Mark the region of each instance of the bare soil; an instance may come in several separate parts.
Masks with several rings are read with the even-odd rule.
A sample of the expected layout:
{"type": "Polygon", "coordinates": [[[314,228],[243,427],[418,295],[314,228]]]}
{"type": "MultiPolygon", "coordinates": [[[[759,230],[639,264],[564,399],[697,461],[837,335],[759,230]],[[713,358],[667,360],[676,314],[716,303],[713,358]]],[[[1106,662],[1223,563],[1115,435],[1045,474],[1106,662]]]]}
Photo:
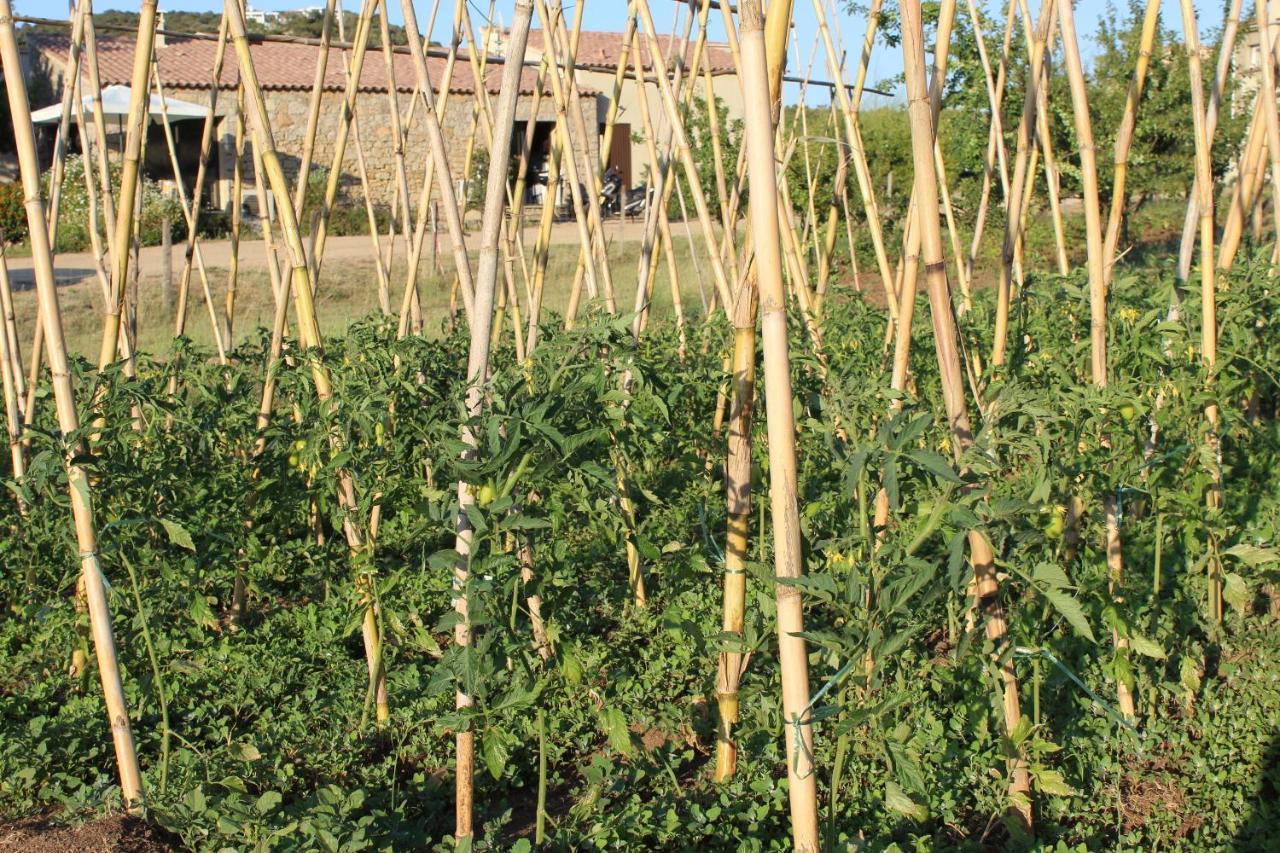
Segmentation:
{"type": "Polygon", "coordinates": [[[118,853],[165,853],[183,849],[177,838],[167,831],[136,818],[127,816],[113,816],[91,821],[72,827],[52,824],[46,819],[34,818],[0,826],[0,853],[98,853],[103,850],[118,853]]]}

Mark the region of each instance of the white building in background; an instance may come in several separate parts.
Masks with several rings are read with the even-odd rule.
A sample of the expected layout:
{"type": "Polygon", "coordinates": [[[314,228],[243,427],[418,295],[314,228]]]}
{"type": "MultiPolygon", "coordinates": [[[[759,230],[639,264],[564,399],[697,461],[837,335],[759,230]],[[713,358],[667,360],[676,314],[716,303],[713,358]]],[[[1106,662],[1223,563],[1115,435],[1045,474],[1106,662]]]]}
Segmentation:
{"type": "MultiPolygon", "coordinates": [[[[1254,8],[1246,8],[1232,59],[1233,72],[1237,80],[1237,87],[1235,95],[1235,110],[1251,109],[1255,93],[1261,82],[1260,74],[1264,55],[1254,8]]],[[[1267,0],[1268,26],[1273,43],[1280,35],[1280,0],[1267,0]]]]}
{"type": "Polygon", "coordinates": [[[258,10],[249,5],[245,11],[245,16],[246,21],[263,25],[277,21],[283,13],[274,11],[258,10]]]}

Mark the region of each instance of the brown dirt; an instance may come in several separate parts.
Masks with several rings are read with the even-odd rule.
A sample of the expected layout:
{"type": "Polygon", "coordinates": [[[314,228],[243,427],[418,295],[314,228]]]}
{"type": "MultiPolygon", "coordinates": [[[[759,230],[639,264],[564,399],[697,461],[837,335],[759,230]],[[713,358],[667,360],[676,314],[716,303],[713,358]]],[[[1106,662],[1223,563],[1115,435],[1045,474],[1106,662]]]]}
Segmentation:
{"type": "Polygon", "coordinates": [[[92,821],[73,827],[55,825],[38,818],[0,826],[0,853],[97,853],[101,851],[114,851],[118,853],[163,853],[183,849],[177,838],[167,831],[136,818],[125,816],[112,816],[92,821]]]}

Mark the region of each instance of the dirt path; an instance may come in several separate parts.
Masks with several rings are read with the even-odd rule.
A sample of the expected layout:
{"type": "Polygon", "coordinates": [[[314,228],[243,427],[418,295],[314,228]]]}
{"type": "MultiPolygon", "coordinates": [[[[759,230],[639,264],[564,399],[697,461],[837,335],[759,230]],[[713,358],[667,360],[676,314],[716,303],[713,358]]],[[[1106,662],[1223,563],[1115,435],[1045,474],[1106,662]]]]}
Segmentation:
{"type": "MultiPolygon", "coordinates": [[[[55,275],[58,284],[73,284],[95,277],[95,262],[92,252],[59,253],[55,258],[55,275]]],[[[325,248],[325,262],[371,260],[372,244],[368,235],[329,237],[325,248]]],[[[199,243],[206,268],[224,270],[230,265],[231,245],[227,240],[203,241],[199,243]]],[[[239,263],[242,270],[266,269],[267,252],[263,240],[241,240],[239,248],[239,263]]],[[[606,232],[610,242],[639,242],[643,234],[643,222],[633,221],[606,223],[606,232]]],[[[12,281],[19,289],[32,287],[35,283],[32,258],[9,256],[7,260],[12,281]]],[[[141,249],[141,269],[144,276],[159,276],[162,266],[163,247],[154,246],[141,249]]],[[[578,244],[578,233],[574,221],[553,224],[551,244],[578,244]]],[[[180,243],[172,248],[171,257],[175,277],[179,275],[183,264],[185,244],[180,243]]],[[[531,251],[536,232],[536,223],[525,229],[525,251],[531,251]]],[[[451,248],[447,233],[440,231],[440,252],[449,255],[451,248]]],[[[396,258],[403,258],[406,253],[405,241],[401,239],[395,243],[396,258]]],[[[472,235],[468,243],[472,249],[476,238],[472,235]]],[[[381,239],[384,252],[387,240],[385,234],[381,239]]]]}

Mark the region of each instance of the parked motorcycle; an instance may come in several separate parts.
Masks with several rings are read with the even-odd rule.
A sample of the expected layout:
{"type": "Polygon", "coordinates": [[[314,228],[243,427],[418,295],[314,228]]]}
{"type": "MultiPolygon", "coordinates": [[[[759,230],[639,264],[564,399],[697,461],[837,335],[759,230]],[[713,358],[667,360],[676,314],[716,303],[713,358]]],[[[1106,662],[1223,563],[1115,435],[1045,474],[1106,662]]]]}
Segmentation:
{"type": "Polygon", "coordinates": [[[649,191],[647,186],[624,189],[621,173],[614,166],[605,171],[600,200],[602,209],[606,214],[616,215],[637,216],[643,214],[648,205],[649,191]]]}

